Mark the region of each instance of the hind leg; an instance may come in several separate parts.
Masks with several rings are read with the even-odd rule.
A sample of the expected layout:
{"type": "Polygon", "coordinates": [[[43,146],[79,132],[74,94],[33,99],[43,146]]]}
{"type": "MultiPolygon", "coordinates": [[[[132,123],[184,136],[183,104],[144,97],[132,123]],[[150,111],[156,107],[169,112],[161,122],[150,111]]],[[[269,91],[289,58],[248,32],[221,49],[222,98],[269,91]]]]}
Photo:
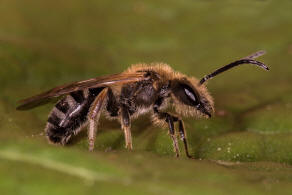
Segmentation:
{"type": "Polygon", "coordinates": [[[106,97],[107,97],[108,89],[106,88],[104,88],[96,98],[92,104],[89,111],[88,116],[89,123],[88,128],[88,137],[89,151],[93,151],[94,147],[94,144],[96,135],[97,127],[101,112],[104,106],[106,97]]]}

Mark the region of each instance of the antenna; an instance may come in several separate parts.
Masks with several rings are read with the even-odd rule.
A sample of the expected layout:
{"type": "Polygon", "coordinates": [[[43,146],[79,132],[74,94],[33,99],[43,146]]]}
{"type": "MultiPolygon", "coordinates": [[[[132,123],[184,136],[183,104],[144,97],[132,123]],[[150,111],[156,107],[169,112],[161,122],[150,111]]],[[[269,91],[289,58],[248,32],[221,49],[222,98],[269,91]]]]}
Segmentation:
{"type": "Polygon", "coordinates": [[[239,60],[233,62],[224,66],[205,76],[201,79],[199,84],[201,85],[208,80],[223,72],[224,72],[236,66],[243,64],[252,64],[260,67],[266,70],[270,70],[269,69],[264,63],[254,60],[256,58],[265,54],[266,52],[263,50],[261,50],[254,53],[239,60]]]}

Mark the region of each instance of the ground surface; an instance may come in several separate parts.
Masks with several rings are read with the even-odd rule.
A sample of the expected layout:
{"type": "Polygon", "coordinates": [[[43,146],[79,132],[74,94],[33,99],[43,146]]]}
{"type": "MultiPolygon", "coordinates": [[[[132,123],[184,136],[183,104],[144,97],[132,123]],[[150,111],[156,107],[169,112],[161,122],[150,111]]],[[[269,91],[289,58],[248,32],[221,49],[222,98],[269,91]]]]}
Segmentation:
{"type": "Polygon", "coordinates": [[[112,193],[127,194],[265,194],[288,194],[292,189],[292,85],[292,68],[291,64],[292,50],[292,3],[288,0],[279,2],[270,0],[244,1],[173,1],[155,0],[145,3],[134,1],[124,1],[120,4],[113,0],[89,1],[71,1],[3,0],[0,6],[0,157],[0,194],[108,194],[112,193]],[[264,48],[268,54],[260,59],[272,68],[269,72],[247,65],[219,76],[208,83],[208,87],[216,102],[217,115],[209,120],[199,120],[189,119],[185,120],[191,152],[197,160],[189,160],[184,157],[176,159],[172,150],[171,141],[165,130],[153,128],[147,118],[133,122],[134,152],[127,152],[123,147],[123,136],[117,123],[103,121],[96,142],[97,147],[94,153],[87,152],[87,140],[84,134],[73,140],[72,144],[66,147],[50,146],[42,133],[48,113],[53,104],[25,112],[14,111],[18,100],[60,84],[102,75],[120,72],[131,64],[139,62],[164,62],[170,64],[174,69],[199,78],[220,66],[264,48]]]}

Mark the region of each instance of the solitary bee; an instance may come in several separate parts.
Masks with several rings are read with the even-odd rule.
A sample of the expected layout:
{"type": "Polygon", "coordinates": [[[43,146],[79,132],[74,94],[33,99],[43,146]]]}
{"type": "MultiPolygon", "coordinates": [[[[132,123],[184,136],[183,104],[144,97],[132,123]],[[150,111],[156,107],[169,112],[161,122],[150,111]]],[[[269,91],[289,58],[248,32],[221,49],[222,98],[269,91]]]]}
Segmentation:
{"type": "Polygon", "coordinates": [[[50,113],[45,130],[47,136],[50,142],[65,145],[69,141],[72,136],[77,134],[82,130],[84,126],[88,126],[88,134],[89,150],[93,151],[98,121],[102,113],[109,119],[117,119],[121,124],[125,139],[125,147],[130,150],[132,149],[131,124],[131,120],[145,113],[150,113],[153,123],[160,126],[168,126],[174,149],[177,157],[179,156],[179,149],[177,139],[175,132],[174,123],[178,123],[178,131],[184,145],[186,156],[190,158],[184,125],[181,116],[204,117],[210,118],[214,112],[214,103],[204,84],[209,79],[236,66],[243,64],[253,64],[266,70],[270,70],[265,64],[255,60],[254,59],[264,54],[263,50],[258,52],[224,66],[216,70],[212,73],[203,77],[200,81],[193,77],[189,77],[174,70],[166,64],[140,64],[134,65],[122,73],[90,79],[60,86],[35,96],[20,101],[21,105],[16,109],[23,110],[32,108],[47,102],[54,98],[59,97],[60,99],[50,113]],[[171,104],[174,108],[176,114],[169,113],[166,110],[171,104]]]}

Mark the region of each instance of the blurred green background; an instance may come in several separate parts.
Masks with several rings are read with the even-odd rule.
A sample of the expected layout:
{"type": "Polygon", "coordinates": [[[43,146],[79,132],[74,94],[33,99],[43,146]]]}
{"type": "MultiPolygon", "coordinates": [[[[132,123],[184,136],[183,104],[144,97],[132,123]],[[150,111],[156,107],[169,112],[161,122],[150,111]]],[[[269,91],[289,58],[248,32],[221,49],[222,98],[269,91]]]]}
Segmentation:
{"type": "Polygon", "coordinates": [[[289,194],[292,189],[292,67],[291,63],[292,51],[292,2],[288,0],[249,0],[245,1],[233,0],[216,1],[204,0],[162,0],[140,1],[128,0],[119,2],[112,0],[69,1],[61,0],[1,0],[0,5],[0,189],[0,194],[181,194],[289,194]],[[223,74],[208,83],[208,88],[215,100],[216,116],[209,120],[186,119],[185,124],[188,135],[190,149],[196,160],[186,159],[182,146],[182,157],[178,159],[174,157],[171,140],[165,130],[152,127],[147,117],[134,121],[132,127],[135,151],[129,152],[124,149],[124,139],[118,123],[102,120],[96,142],[96,150],[92,153],[87,151],[86,130],[74,139],[70,145],[63,147],[48,144],[43,132],[48,113],[54,104],[50,104],[27,112],[16,111],[17,101],[63,83],[120,72],[135,63],[165,62],[180,72],[200,78],[206,74],[223,65],[261,49],[267,50],[267,54],[259,59],[268,65],[272,69],[268,72],[250,65],[245,65],[223,74]]]}

